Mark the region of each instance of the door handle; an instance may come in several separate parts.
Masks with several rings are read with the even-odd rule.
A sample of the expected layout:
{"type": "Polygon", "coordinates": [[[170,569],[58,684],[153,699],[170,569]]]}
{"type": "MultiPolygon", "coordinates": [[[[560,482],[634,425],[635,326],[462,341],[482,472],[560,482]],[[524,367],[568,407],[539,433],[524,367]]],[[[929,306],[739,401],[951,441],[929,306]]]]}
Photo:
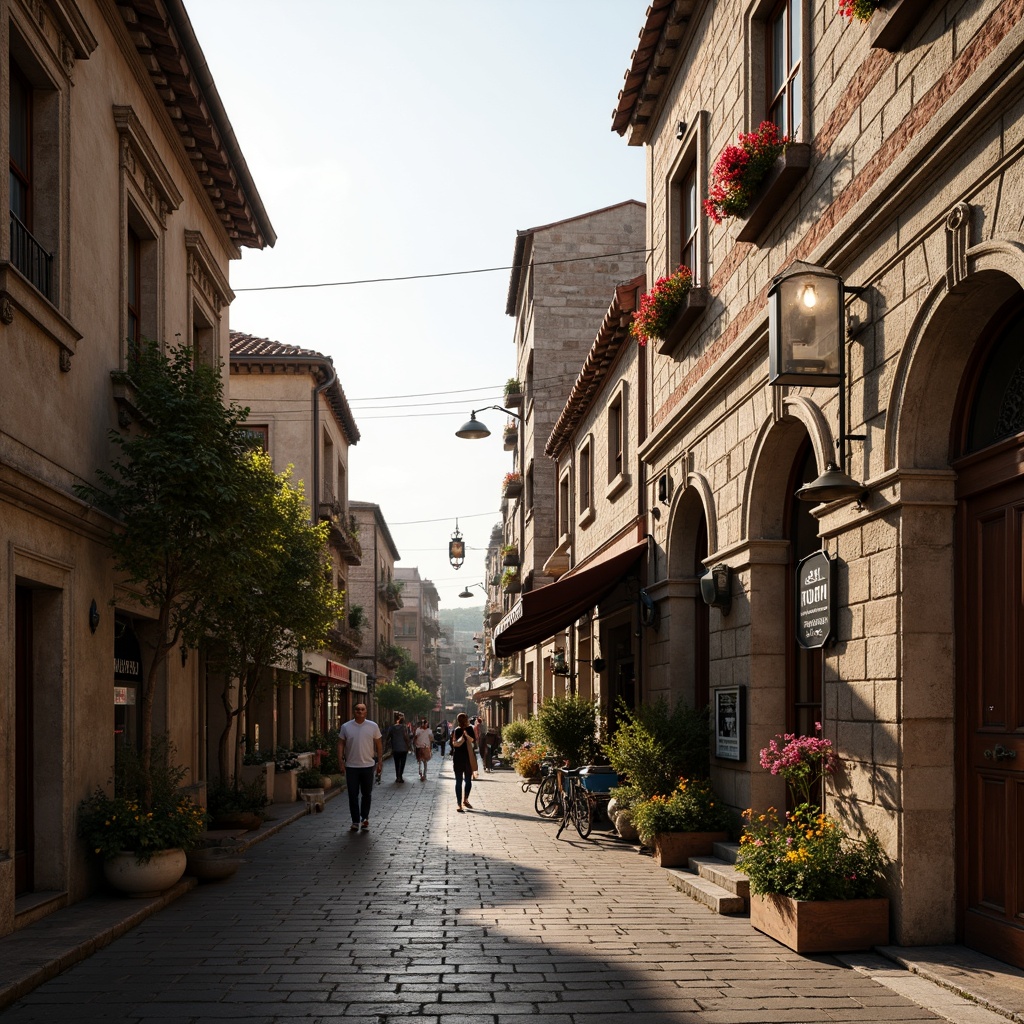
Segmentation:
{"type": "Polygon", "coordinates": [[[1015,759],[1017,755],[1017,751],[1006,748],[1002,744],[997,744],[994,749],[988,749],[984,750],[984,758],[991,759],[997,761],[1015,759]]]}

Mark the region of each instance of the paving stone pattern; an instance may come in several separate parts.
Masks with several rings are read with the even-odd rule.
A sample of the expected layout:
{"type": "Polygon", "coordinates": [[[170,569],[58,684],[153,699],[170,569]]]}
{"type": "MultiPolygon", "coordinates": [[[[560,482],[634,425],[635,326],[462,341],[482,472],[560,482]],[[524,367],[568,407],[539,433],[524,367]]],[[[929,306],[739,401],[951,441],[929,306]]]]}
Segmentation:
{"type": "Polygon", "coordinates": [[[512,773],[487,774],[473,787],[473,811],[456,814],[450,762],[433,759],[429,781],[376,786],[370,833],[350,833],[346,797],[331,801],[323,814],[304,817],[246,853],[247,862],[230,881],[200,886],[85,961],[46,983],[0,1015],[3,1023],[117,1021],[126,1024],[196,1024],[240,1020],[255,1024],[301,1020],[380,1024],[417,1020],[430,1024],[703,1024],[941,1020],[927,1010],[830,957],[799,957],[753,929],[746,918],[722,918],[673,889],[652,859],[602,833],[585,842],[534,815],[532,794],[524,794],[512,773]]]}

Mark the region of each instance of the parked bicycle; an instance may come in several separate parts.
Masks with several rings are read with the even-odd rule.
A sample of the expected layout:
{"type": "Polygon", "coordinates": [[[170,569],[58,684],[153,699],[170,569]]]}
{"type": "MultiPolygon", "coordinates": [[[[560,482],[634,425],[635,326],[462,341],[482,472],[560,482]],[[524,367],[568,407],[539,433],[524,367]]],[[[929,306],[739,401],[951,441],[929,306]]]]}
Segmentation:
{"type": "Polygon", "coordinates": [[[562,818],[556,835],[557,839],[570,823],[574,825],[581,838],[587,839],[592,831],[593,817],[593,808],[590,794],[580,779],[580,769],[560,768],[557,772],[561,797],[562,818]]]}
{"type": "Polygon", "coordinates": [[[541,817],[554,818],[561,815],[562,809],[561,793],[555,766],[551,761],[544,761],[541,765],[541,776],[535,799],[535,810],[541,817]]]}

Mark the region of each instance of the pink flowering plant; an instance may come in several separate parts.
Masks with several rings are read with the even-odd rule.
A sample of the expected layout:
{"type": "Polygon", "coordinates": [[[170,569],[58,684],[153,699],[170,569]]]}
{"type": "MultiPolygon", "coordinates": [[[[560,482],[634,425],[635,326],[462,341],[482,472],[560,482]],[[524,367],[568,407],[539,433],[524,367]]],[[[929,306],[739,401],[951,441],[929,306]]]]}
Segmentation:
{"type": "Polygon", "coordinates": [[[773,122],[764,120],[753,133],[741,133],[738,137],[738,145],[727,146],[719,156],[712,169],[708,197],[703,204],[705,212],[715,224],[720,224],[723,219],[743,214],[749,206],[758,188],[777,158],[784,153],[790,137],[779,134],[779,129],[773,122]]]}
{"type": "Polygon", "coordinates": [[[692,286],[693,280],[692,270],[681,264],[671,276],[659,278],[651,289],[642,296],[637,310],[630,325],[630,332],[640,345],[645,345],[651,338],[663,338],[674,315],[684,301],[692,286]]]}
{"type": "Polygon", "coordinates": [[[868,22],[876,9],[880,6],[879,0],[839,0],[838,13],[851,21],[855,19],[863,23],[868,22]]]}
{"type": "Polygon", "coordinates": [[[856,840],[847,835],[840,822],[809,801],[820,782],[838,768],[838,759],[829,740],[821,736],[821,723],[816,723],[814,736],[786,734],[776,736],[760,753],[760,767],[784,778],[794,798],[801,800],[794,810],[781,814],[773,807],[760,814],[748,808],[743,815],[745,823],[737,864],[748,876],[754,894],[781,894],[797,900],[825,900],[866,898],[880,895],[883,879],[884,857],[877,836],[868,829],[856,840]]]}
{"type": "Polygon", "coordinates": [[[821,723],[815,723],[815,736],[800,736],[793,734],[778,735],[760,752],[760,766],[772,774],[783,777],[793,794],[794,799],[806,804],[811,802],[811,795],[824,777],[833,774],[839,764],[830,740],[821,736],[821,723]]]}

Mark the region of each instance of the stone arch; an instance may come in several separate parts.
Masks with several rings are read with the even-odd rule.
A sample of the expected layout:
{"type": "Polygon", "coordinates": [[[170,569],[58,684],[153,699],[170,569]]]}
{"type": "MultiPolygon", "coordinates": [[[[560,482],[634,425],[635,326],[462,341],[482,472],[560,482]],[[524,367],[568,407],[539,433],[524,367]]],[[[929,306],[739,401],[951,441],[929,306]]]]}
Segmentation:
{"type": "Polygon", "coordinates": [[[667,555],[668,577],[677,579],[689,574],[692,552],[702,516],[706,525],[709,552],[715,552],[718,548],[717,520],[713,490],[707,478],[702,473],[692,472],[687,475],[685,487],[677,490],[669,514],[667,533],[668,550],[667,555]]]}
{"type": "Polygon", "coordinates": [[[968,276],[951,291],[943,280],[932,287],[911,326],[897,366],[890,395],[885,430],[885,469],[947,469],[950,456],[950,429],[963,374],[978,337],[980,326],[988,322],[992,313],[1018,290],[1024,288],[1024,244],[1005,241],[989,241],[970,248],[967,253],[968,276]]]}
{"type": "Polygon", "coordinates": [[[817,403],[804,396],[787,396],[782,402],[784,416],[779,421],[767,417],[757,433],[744,485],[743,504],[744,533],[747,539],[778,538],[784,536],[785,491],[798,449],[806,437],[810,437],[819,469],[823,470],[833,458],[834,444],[831,430],[817,403]]]}

